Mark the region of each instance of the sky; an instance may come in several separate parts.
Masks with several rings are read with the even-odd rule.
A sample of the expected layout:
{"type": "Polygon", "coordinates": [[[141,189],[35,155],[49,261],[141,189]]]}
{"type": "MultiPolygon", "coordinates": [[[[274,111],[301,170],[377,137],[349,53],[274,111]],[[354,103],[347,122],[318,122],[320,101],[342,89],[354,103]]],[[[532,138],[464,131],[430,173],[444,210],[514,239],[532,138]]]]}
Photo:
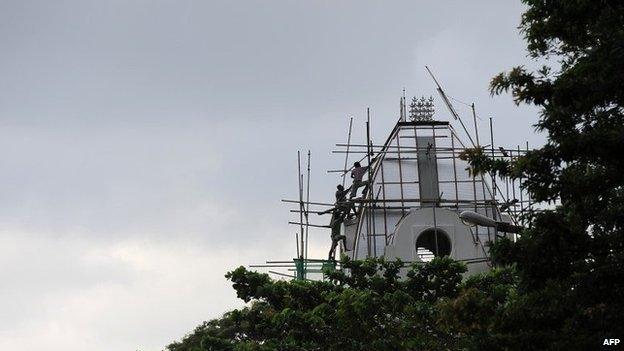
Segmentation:
{"type": "MultiPolygon", "coordinates": [[[[437,120],[450,118],[423,66],[429,65],[465,120],[470,121],[470,111],[464,103],[476,103],[480,134],[489,136],[489,117],[493,118],[496,145],[512,146],[543,143],[544,137],[533,132],[538,110],[514,104],[509,95],[491,97],[487,85],[493,76],[516,65],[529,63],[518,26],[523,8],[519,1],[251,1],[147,0],[69,1],[0,0],[0,251],[0,350],[160,350],[202,322],[242,305],[223,274],[239,266],[295,257],[295,228],[288,225],[290,207],[279,200],[297,197],[297,150],[311,151],[311,200],[331,202],[338,177],[325,171],[342,167],[343,155],[332,154],[333,144],[346,142],[349,117],[354,117],[354,142],[364,142],[365,109],[370,106],[373,141],[382,143],[398,117],[399,96],[435,96],[437,120]]],[[[310,254],[323,258],[330,244],[328,232],[311,230],[310,254]]]]}

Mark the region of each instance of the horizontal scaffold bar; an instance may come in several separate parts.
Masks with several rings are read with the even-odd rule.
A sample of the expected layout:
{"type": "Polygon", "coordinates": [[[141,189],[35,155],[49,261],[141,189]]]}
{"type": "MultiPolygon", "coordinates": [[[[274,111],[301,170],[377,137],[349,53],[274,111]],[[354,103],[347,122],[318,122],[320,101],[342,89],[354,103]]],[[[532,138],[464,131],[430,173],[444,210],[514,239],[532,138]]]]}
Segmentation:
{"type": "MultiPolygon", "coordinates": [[[[378,206],[373,204],[371,208],[375,210],[389,210],[387,211],[396,210],[409,210],[415,208],[419,208],[415,206],[378,206]]],[[[475,207],[474,201],[469,203],[461,204],[457,204],[453,203],[443,206],[436,207],[439,208],[463,209],[461,208],[469,209],[474,209],[475,207]]],[[[483,208],[491,209],[492,205],[491,204],[477,203],[476,206],[479,209],[485,209],[483,208]]]]}
{"type": "MultiPolygon", "coordinates": [[[[421,150],[426,150],[429,148],[425,146],[420,147],[412,146],[408,146],[400,145],[402,146],[390,145],[372,145],[373,148],[384,149],[382,148],[394,149],[421,150]]],[[[505,148],[500,147],[494,150],[494,154],[502,154],[504,150],[504,152],[508,154],[507,156],[512,154],[517,155],[518,153],[525,154],[528,150],[521,150],[505,148]]],[[[443,147],[438,146],[430,148],[437,151],[459,151],[459,152],[470,149],[474,149],[475,148],[457,147],[443,147]]],[[[368,146],[364,144],[335,144],[335,146],[340,147],[361,148],[365,148],[368,146]]],[[[483,151],[490,155],[491,155],[492,151],[493,150],[487,149],[483,151]]],[[[487,147],[484,144],[483,148],[487,147]]],[[[350,151],[350,153],[355,151],[350,151]]]]}
{"type": "MultiPolygon", "coordinates": [[[[466,183],[473,183],[471,182],[479,183],[484,181],[478,178],[475,178],[475,180],[467,179],[469,180],[438,180],[437,182],[441,184],[466,183]]],[[[390,185],[411,184],[417,184],[420,182],[417,180],[413,181],[402,181],[404,182],[398,181],[376,182],[375,181],[375,185],[390,185]]]]}
{"type": "Polygon", "coordinates": [[[293,279],[297,277],[294,275],[287,274],[274,271],[269,270],[269,273],[274,274],[280,276],[291,278],[293,279]]]}
{"type": "Polygon", "coordinates": [[[288,224],[299,225],[314,227],[326,228],[330,228],[330,226],[328,225],[320,225],[305,223],[295,222],[289,221],[288,224]]]}
{"type": "Polygon", "coordinates": [[[323,206],[328,206],[332,207],[335,206],[334,204],[317,202],[301,201],[295,200],[291,200],[283,199],[280,201],[287,203],[306,204],[316,205],[323,206]]]}
{"type": "Polygon", "coordinates": [[[476,203],[489,204],[497,204],[497,202],[492,200],[486,199],[482,201],[480,200],[476,201],[472,200],[443,199],[422,199],[416,198],[394,199],[362,199],[358,198],[356,199],[351,199],[351,201],[361,203],[366,203],[391,202],[409,202],[432,203],[467,203],[472,204],[476,203]]]}
{"type": "Polygon", "coordinates": [[[303,211],[295,209],[291,209],[290,212],[293,213],[302,213],[300,212],[307,213],[325,213],[322,211],[314,211],[310,210],[306,211],[305,210],[303,211]]]}
{"type": "MultiPolygon", "coordinates": [[[[325,263],[329,261],[326,259],[304,258],[303,261],[307,263],[325,263]]],[[[294,260],[295,260],[299,261],[303,259],[300,258],[294,258],[293,260],[287,261],[266,261],[267,264],[278,263],[293,263],[294,265],[294,260]]]]}

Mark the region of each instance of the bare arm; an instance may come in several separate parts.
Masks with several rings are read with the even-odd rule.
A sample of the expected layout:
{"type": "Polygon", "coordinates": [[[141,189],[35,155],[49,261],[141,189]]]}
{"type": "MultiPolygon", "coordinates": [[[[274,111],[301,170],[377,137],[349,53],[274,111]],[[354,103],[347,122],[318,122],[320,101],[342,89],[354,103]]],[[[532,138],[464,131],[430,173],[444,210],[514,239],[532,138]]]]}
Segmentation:
{"type": "Polygon", "coordinates": [[[332,207],[334,208],[331,208],[327,210],[322,212],[318,212],[317,215],[321,215],[325,214],[332,213],[336,210],[336,207],[332,207]]]}

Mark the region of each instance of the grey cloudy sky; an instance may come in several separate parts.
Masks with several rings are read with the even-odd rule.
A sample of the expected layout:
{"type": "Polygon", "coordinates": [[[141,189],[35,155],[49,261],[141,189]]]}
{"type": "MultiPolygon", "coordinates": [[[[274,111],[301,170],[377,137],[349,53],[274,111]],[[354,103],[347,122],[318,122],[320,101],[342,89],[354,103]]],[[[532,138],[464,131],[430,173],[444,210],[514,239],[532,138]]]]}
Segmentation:
{"type": "MultiPolygon", "coordinates": [[[[278,200],[296,195],[296,149],[312,149],[312,199],[330,201],[337,179],[324,171],[341,166],[342,158],[331,154],[332,144],[345,141],[348,116],[355,116],[355,142],[363,139],[364,108],[371,106],[374,140],[381,143],[398,115],[398,100],[404,86],[408,95],[435,95],[435,89],[423,66],[430,65],[450,95],[459,100],[476,103],[483,133],[487,133],[487,117],[494,117],[498,142],[512,146],[543,141],[532,129],[535,110],[514,106],[509,96],[491,98],[486,88],[492,75],[525,61],[524,45],[517,29],[522,9],[518,1],[244,1],[77,1],[0,0],[0,330],[0,350],[158,350],[204,321],[240,304],[223,274],[231,268],[272,259],[288,259],[294,255],[294,228],[287,226],[288,208],[278,200]]],[[[327,233],[312,232],[311,252],[325,255],[327,233]]],[[[439,119],[446,119],[446,110],[438,103],[439,119]]],[[[459,113],[469,116],[466,107],[456,102],[459,113]]]]}

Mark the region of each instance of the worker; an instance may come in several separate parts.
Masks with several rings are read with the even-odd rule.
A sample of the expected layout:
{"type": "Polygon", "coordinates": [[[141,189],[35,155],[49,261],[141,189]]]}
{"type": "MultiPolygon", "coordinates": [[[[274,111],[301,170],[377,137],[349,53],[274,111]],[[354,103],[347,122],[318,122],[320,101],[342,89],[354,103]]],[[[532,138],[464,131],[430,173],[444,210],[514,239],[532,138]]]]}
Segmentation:
{"type": "Polygon", "coordinates": [[[359,162],[355,162],[353,168],[351,172],[351,177],[353,181],[351,188],[350,198],[354,198],[357,194],[358,188],[369,185],[369,180],[365,181],[362,180],[364,175],[367,171],[370,166],[362,167],[359,162]]]}
{"type": "Polygon", "coordinates": [[[506,150],[502,147],[499,147],[499,149],[501,152],[503,156],[504,157],[508,157],[509,155],[506,150]]]}
{"type": "Polygon", "coordinates": [[[335,260],[336,249],[341,240],[343,242],[343,246],[346,247],[346,236],[341,234],[341,226],[344,220],[345,214],[341,208],[337,206],[323,212],[318,213],[318,215],[326,214],[331,212],[332,216],[330,222],[331,234],[331,238],[332,242],[328,256],[328,260],[335,260]]]}
{"type": "Polygon", "coordinates": [[[337,190],[335,194],[335,206],[343,211],[344,214],[350,217],[357,215],[357,213],[354,204],[347,199],[347,194],[349,194],[351,188],[345,189],[343,185],[339,184],[337,186],[337,190]],[[353,214],[349,213],[353,210],[353,214]]]}
{"type": "Polygon", "coordinates": [[[347,200],[346,195],[349,193],[350,189],[351,188],[345,189],[344,190],[344,186],[340,184],[337,185],[337,190],[335,194],[336,202],[337,204],[343,202],[347,200]]]}

